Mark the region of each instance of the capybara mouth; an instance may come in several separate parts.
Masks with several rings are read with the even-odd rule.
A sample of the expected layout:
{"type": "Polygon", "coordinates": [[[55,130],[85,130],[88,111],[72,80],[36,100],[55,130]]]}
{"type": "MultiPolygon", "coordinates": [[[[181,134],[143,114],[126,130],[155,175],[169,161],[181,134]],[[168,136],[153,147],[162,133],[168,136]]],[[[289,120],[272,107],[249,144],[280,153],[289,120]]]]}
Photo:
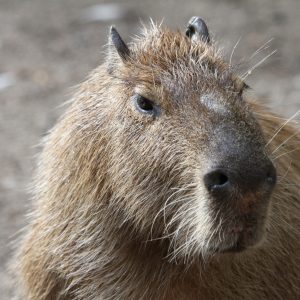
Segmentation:
{"type": "Polygon", "coordinates": [[[236,243],[232,246],[227,249],[227,252],[240,252],[247,249],[248,248],[254,246],[260,241],[259,229],[254,225],[250,226],[244,226],[244,228],[238,233],[234,233],[236,236],[236,243]]]}
{"type": "Polygon", "coordinates": [[[241,252],[250,248],[255,247],[261,240],[263,236],[265,225],[265,216],[258,216],[248,215],[239,217],[238,220],[234,222],[235,224],[226,225],[226,229],[223,230],[223,239],[220,244],[215,250],[216,253],[226,253],[230,252],[234,253],[241,252]]]}

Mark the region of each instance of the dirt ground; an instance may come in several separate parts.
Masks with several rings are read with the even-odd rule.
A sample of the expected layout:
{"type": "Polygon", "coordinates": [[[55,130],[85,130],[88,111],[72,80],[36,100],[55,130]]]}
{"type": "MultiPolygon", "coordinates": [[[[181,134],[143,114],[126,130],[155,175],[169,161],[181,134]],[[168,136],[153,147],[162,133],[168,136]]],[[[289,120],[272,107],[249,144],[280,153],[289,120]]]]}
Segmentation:
{"type": "Polygon", "coordinates": [[[300,106],[300,0],[228,0],[176,1],[172,0],[160,1],[121,1],[112,3],[107,1],[79,0],[0,0],[0,184],[0,299],[4,300],[11,299],[10,279],[6,270],[7,261],[12,257],[13,240],[26,223],[25,215],[30,203],[30,196],[27,190],[35,164],[34,156],[41,150],[37,146],[41,138],[53,125],[64,109],[58,107],[71,96],[71,87],[83,81],[87,74],[103,60],[103,46],[107,41],[107,33],[110,24],[115,24],[125,40],[138,33],[140,20],[148,21],[150,17],[172,27],[183,29],[188,19],[195,14],[201,16],[206,20],[214,37],[224,48],[229,57],[236,42],[241,39],[232,59],[236,62],[248,58],[263,44],[273,38],[270,47],[255,57],[247,67],[253,66],[276,48],[277,52],[248,77],[247,81],[256,92],[277,112],[288,116],[294,113],[300,106]]]}

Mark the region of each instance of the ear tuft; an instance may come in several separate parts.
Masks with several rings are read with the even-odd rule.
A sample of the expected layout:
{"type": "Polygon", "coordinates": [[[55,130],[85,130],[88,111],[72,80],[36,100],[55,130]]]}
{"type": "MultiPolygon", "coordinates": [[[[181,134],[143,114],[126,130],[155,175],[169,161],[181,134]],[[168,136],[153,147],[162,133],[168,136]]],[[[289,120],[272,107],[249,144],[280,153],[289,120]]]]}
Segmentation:
{"type": "Polygon", "coordinates": [[[188,37],[192,40],[201,40],[205,42],[210,43],[210,38],[208,29],[206,24],[204,21],[204,20],[199,17],[192,17],[189,21],[187,26],[186,35],[188,37]]]}
{"type": "Polygon", "coordinates": [[[124,61],[129,57],[130,53],[130,51],[128,47],[125,42],[124,42],[116,29],[112,26],[110,29],[110,41],[117,51],[117,52],[124,61]]]}

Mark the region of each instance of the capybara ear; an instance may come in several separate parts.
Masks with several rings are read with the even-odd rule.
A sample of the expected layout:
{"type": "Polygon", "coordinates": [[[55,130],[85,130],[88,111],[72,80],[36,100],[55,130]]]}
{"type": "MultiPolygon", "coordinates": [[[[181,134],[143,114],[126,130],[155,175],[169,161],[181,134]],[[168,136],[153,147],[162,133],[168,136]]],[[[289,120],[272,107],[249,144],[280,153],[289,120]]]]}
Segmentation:
{"type": "Polygon", "coordinates": [[[210,38],[208,29],[206,24],[203,19],[199,18],[201,17],[193,16],[189,21],[187,26],[186,35],[188,37],[192,40],[201,40],[205,42],[210,43],[210,38]]]}
{"type": "Polygon", "coordinates": [[[121,58],[124,61],[128,59],[130,55],[130,51],[128,47],[121,37],[117,30],[112,26],[110,29],[110,35],[109,39],[110,45],[114,46],[114,47],[121,58]]]}

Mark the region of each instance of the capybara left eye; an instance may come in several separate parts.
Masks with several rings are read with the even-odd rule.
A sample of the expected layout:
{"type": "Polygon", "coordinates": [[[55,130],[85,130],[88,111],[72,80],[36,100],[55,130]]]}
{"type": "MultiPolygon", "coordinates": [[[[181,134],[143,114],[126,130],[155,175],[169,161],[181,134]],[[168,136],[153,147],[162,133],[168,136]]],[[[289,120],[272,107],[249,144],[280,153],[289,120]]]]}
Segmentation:
{"type": "Polygon", "coordinates": [[[158,114],[158,108],[156,104],[152,101],[138,94],[137,94],[133,96],[133,101],[135,106],[138,111],[142,113],[147,114],[154,116],[158,114]]]}

